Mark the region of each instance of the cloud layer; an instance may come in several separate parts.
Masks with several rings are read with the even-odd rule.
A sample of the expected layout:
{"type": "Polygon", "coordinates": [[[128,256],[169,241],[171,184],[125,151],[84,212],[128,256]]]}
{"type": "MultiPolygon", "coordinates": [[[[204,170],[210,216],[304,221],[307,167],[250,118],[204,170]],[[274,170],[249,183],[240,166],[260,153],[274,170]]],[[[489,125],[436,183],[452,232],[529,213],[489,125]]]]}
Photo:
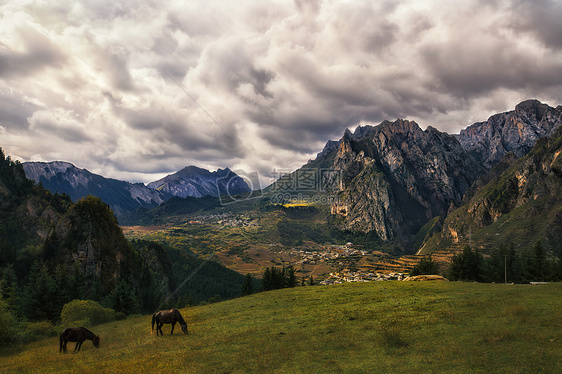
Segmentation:
{"type": "Polygon", "coordinates": [[[434,1],[235,1],[118,1],[76,2],[64,0],[47,2],[7,0],[0,7],[0,146],[16,159],[40,161],[63,160],[106,176],[127,180],[149,182],[191,164],[213,170],[224,167],[258,172],[267,180],[273,170],[294,170],[320,151],[327,140],[340,138],[346,128],[400,118],[416,120],[423,128],[430,125],[452,134],[497,112],[510,110],[523,99],[536,98],[551,105],[562,104],[562,7],[557,1],[465,1],[446,3],[434,1]]]}

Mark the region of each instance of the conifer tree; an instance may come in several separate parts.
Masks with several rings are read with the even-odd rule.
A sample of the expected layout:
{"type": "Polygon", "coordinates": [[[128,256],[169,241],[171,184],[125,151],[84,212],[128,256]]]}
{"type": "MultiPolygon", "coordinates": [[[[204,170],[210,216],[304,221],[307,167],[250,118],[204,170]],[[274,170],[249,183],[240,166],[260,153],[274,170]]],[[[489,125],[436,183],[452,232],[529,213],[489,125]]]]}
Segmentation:
{"type": "Polygon", "coordinates": [[[5,301],[7,309],[14,315],[16,315],[19,313],[19,309],[20,293],[19,289],[16,275],[12,265],[9,265],[2,270],[2,277],[0,281],[0,297],[5,301]]]}
{"type": "Polygon", "coordinates": [[[79,262],[76,262],[73,267],[72,272],[68,284],[68,297],[70,300],[79,299],[85,299],[85,279],[79,262]]]}
{"type": "Polygon", "coordinates": [[[415,265],[410,274],[413,276],[420,275],[428,275],[439,274],[439,267],[437,263],[433,259],[431,254],[420,259],[420,261],[415,265]]]}
{"type": "Polygon", "coordinates": [[[297,278],[296,276],[294,267],[291,265],[287,267],[286,272],[286,286],[290,288],[298,286],[297,285],[297,278]]]}
{"type": "Polygon", "coordinates": [[[548,265],[545,251],[540,240],[535,243],[533,250],[533,255],[530,272],[532,278],[536,281],[542,281],[546,280],[546,275],[548,271],[548,265]]]}
{"type": "Polygon", "coordinates": [[[267,267],[264,271],[262,281],[262,288],[264,291],[268,291],[274,289],[274,287],[271,270],[267,267]]]}
{"type": "Polygon", "coordinates": [[[55,284],[45,264],[36,261],[33,265],[30,272],[29,280],[24,292],[21,302],[22,310],[26,317],[32,320],[54,320],[59,317],[60,312],[55,302],[55,284]]]}
{"type": "Polygon", "coordinates": [[[122,312],[127,315],[133,314],[139,311],[139,306],[136,298],[130,286],[123,280],[121,280],[113,291],[110,296],[112,303],[112,308],[117,312],[122,312]]]}
{"type": "Polygon", "coordinates": [[[249,273],[247,273],[245,277],[245,280],[242,287],[242,292],[241,292],[243,296],[246,296],[251,294],[254,293],[254,280],[253,276],[249,273]]]}

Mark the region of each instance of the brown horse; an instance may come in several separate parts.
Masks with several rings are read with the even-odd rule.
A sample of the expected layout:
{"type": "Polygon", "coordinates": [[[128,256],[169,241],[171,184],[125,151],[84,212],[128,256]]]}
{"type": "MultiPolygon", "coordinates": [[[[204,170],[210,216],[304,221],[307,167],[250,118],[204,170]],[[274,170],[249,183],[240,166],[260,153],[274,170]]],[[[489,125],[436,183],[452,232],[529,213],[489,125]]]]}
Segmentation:
{"type": "Polygon", "coordinates": [[[154,325],[156,322],[157,337],[159,331],[162,336],[163,334],[161,327],[165,324],[171,323],[172,325],[171,334],[173,334],[174,329],[176,322],[179,322],[182,330],[186,335],[188,332],[186,323],[178,310],[174,308],[170,310],[164,311],[160,311],[154,314],[152,318],[152,330],[154,330],[154,325]]]}
{"type": "Polygon", "coordinates": [[[85,340],[92,340],[93,344],[98,349],[100,345],[100,336],[95,334],[89,330],[84,327],[72,327],[68,328],[65,328],[60,335],[60,348],[59,352],[67,353],[67,342],[76,342],[75,351],[79,351],[82,345],[85,340]]]}

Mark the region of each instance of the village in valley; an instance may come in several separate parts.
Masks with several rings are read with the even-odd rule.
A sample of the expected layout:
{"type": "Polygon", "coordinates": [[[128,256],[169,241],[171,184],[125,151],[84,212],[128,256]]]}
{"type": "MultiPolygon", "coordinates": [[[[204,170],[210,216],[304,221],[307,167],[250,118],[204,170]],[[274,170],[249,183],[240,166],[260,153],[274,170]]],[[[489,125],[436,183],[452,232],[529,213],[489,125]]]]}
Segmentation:
{"type": "Polygon", "coordinates": [[[329,285],[351,282],[363,282],[397,280],[403,280],[408,276],[408,272],[419,259],[415,256],[403,256],[398,259],[382,251],[366,250],[360,245],[349,242],[345,244],[322,244],[306,241],[297,246],[285,246],[278,243],[265,243],[251,236],[259,231],[263,223],[255,212],[240,214],[229,212],[224,213],[193,216],[179,225],[146,232],[138,231],[138,227],[127,227],[125,233],[129,238],[149,237],[153,240],[164,240],[172,242],[184,242],[187,248],[194,248],[203,242],[208,243],[207,249],[215,252],[216,257],[225,267],[243,274],[251,274],[259,278],[267,267],[294,266],[298,278],[314,278],[316,284],[329,285]]]}

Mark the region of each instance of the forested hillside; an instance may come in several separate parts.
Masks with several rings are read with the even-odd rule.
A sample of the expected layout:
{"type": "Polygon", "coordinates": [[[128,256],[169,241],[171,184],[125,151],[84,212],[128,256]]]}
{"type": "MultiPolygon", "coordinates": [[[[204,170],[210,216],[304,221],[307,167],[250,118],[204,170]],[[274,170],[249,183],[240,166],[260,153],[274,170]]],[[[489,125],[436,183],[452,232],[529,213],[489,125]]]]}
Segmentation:
{"type": "Polygon", "coordinates": [[[20,322],[46,320],[54,322],[60,319],[63,306],[73,300],[93,300],[126,315],[141,312],[150,313],[161,307],[182,306],[206,301],[236,297],[240,294],[244,277],[214,262],[198,258],[189,250],[175,250],[153,242],[141,241],[129,242],[125,237],[112,210],[100,198],[88,196],[73,204],[66,194],[53,194],[26,178],[22,164],[7,157],[0,148],[0,299],[4,311],[20,322]],[[188,278],[189,282],[179,283],[188,278]]]}

